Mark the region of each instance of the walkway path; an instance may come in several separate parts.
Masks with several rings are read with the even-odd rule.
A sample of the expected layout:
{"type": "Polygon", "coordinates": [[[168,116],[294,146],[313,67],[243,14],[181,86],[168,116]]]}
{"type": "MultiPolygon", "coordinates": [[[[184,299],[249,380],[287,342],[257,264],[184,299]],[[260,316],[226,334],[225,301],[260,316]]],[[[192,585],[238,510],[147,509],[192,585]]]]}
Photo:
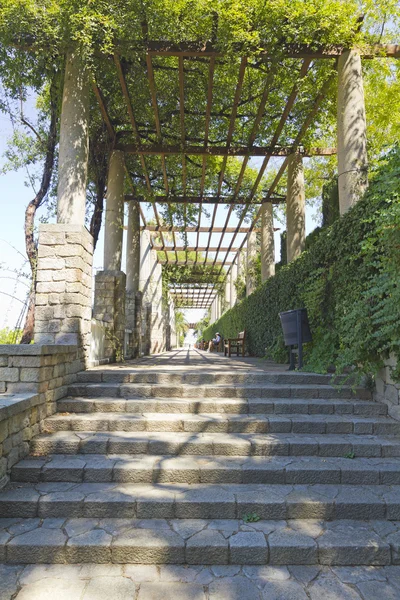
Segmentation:
{"type": "Polygon", "coordinates": [[[228,359],[219,355],[185,350],[115,366],[98,368],[80,374],[66,397],[58,402],[59,413],[46,420],[46,431],[31,441],[31,456],[13,467],[11,484],[0,492],[0,558],[4,563],[35,564],[31,567],[4,565],[3,573],[12,591],[0,599],[12,597],[18,584],[24,585],[16,598],[41,600],[34,579],[50,571],[43,598],[129,598],[136,599],[200,598],[228,600],[254,598],[291,600],[328,600],[400,598],[400,546],[400,423],[388,418],[386,406],[372,401],[370,391],[323,375],[288,372],[285,367],[257,359],[228,359]],[[64,566],[42,567],[40,563],[70,563],[64,566]],[[122,586],[119,597],[106,590],[122,586]]]}

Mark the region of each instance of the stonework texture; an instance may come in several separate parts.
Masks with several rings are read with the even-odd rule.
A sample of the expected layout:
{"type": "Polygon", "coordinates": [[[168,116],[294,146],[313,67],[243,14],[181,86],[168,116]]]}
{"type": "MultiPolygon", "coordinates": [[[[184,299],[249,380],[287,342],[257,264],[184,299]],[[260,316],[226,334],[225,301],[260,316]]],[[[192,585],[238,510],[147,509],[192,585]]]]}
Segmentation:
{"type": "Polygon", "coordinates": [[[57,411],[57,401],[67,394],[67,386],[76,381],[76,373],[82,369],[77,346],[60,345],[54,346],[42,346],[33,344],[25,346],[13,345],[0,345],[0,384],[4,393],[0,393],[0,487],[5,481],[8,473],[15,463],[29,453],[29,443],[32,438],[42,432],[45,419],[57,411]]]}
{"type": "Polygon", "coordinates": [[[112,361],[123,359],[125,328],[125,299],[126,277],[122,271],[101,271],[96,274],[95,281],[94,312],[94,318],[104,323],[106,328],[106,336],[104,348],[104,358],[108,358],[112,361]]]}
{"type": "Polygon", "coordinates": [[[392,356],[385,361],[385,365],[378,374],[375,379],[375,387],[374,398],[376,401],[385,403],[388,407],[388,413],[394,418],[400,421],[400,384],[392,379],[392,371],[396,364],[396,359],[392,356]]]}
{"type": "Polygon", "coordinates": [[[36,297],[35,302],[35,344],[77,344],[80,349],[80,357],[86,364],[89,356],[91,323],[93,238],[85,228],[79,225],[63,224],[41,224],[39,232],[36,297]]]}

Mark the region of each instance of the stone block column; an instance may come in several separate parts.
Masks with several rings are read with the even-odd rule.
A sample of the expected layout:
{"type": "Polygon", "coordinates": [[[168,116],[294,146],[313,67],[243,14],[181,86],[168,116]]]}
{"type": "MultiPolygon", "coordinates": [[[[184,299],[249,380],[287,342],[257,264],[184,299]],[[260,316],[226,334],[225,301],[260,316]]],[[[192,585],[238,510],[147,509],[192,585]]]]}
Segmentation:
{"type": "Polygon", "coordinates": [[[59,150],[57,203],[57,223],[41,225],[39,229],[36,297],[35,302],[35,326],[34,341],[38,344],[78,344],[78,358],[81,362],[82,367],[88,363],[90,346],[93,239],[84,226],[87,176],[89,116],[89,78],[78,53],[70,52],[67,56],[63,91],[59,150]]]}
{"type": "Polygon", "coordinates": [[[104,322],[106,326],[105,357],[113,361],[122,359],[124,352],[125,330],[125,310],[126,276],[121,270],[124,216],[124,178],[125,168],[123,151],[111,151],[108,175],[105,220],[104,255],[104,270],[97,273],[95,279],[94,318],[104,322]]]}
{"type": "Polygon", "coordinates": [[[261,220],[261,278],[262,282],[275,275],[275,258],[274,237],[273,214],[273,208],[272,203],[267,202],[262,205],[261,220]]]}
{"type": "Polygon", "coordinates": [[[248,235],[247,242],[246,267],[246,296],[248,296],[256,289],[256,285],[255,278],[253,270],[253,266],[256,255],[256,233],[253,229],[248,235]]]}
{"type": "Polygon", "coordinates": [[[128,358],[136,358],[139,354],[139,346],[141,330],[141,301],[138,301],[137,295],[139,291],[140,269],[140,221],[139,206],[138,202],[130,201],[128,204],[128,220],[127,237],[126,260],[126,328],[132,332],[129,336],[128,353],[128,358]],[[137,310],[140,310],[138,315],[137,310]]]}
{"type": "Polygon", "coordinates": [[[305,248],[305,190],[303,164],[302,157],[298,154],[293,154],[288,157],[287,205],[287,212],[286,216],[287,226],[287,259],[288,263],[298,258],[305,248]]]}
{"type": "Polygon", "coordinates": [[[34,342],[38,344],[77,344],[80,350],[79,357],[87,363],[90,344],[92,289],[92,271],[93,239],[85,227],[72,224],[42,224],[39,229],[36,298],[35,303],[35,331],[34,342]]]}
{"type": "Polygon", "coordinates": [[[338,172],[338,180],[340,213],[343,214],[360,199],[368,186],[368,169],[366,123],[361,56],[354,50],[344,51],[338,59],[338,120],[337,124],[338,172]]]}

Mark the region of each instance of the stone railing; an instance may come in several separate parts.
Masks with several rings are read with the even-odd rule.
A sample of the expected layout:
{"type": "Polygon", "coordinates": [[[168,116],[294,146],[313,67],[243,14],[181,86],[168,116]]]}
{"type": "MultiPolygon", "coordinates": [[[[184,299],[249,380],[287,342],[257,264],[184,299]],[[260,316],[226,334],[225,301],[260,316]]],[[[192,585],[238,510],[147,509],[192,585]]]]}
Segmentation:
{"type": "Polygon", "coordinates": [[[78,348],[74,345],[0,345],[0,486],[6,483],[9,471],[16,462],[28,454],[30,439],[42,431],[44,419],[56,412],[56,401],[67,394],[68,385],[76,381],[76,373],[82,369],[82,363],[78,356],[78,348]]]}

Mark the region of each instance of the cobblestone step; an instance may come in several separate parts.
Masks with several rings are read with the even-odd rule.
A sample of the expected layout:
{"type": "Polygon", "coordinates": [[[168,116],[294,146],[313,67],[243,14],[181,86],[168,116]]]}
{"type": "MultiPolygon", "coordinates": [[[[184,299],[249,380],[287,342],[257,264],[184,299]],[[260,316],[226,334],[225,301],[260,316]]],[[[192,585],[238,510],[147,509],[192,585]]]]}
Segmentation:
{"type": "Polygon", "coordinates": [[[187,398],[288,398],[310,399],[314,398],[331,399],[349,399],[353,398],[364,399],[371,399],[371,391],[361,387],[353,388],[349,386],[334,387],[329,385],[295,384],[291,385],[275,384],[263,384],[235,385],[232,381],[229,385],[200,385],[196,384],[172,385],[119,384],[111,383],[83,384],[76,384],[68,386],[68,394],[73,396],[98,397],[110,397],[133,398],[137,397],[156,398],[168,398],[172,397],[187,398]]]}
{"type": "Polygon", "coordinates": [[[127,454],[182,455],[257,456],[309,456],[342,457],[350,456],[361,457],[400,457],[400,439],[394,437],[327,434],[316,435],[304,434],[246,434],[159,432],[80,432],[65,431],[48,434],[41,434],[31,441],[31,452],[36,455],[59,454],[127,454]]]}
{"type": "MultiPolygon", "coordinates": [[[[106,563],[214,565],[267,565],[325,565],[330,566],[381,565],[398,564],[400,547],[400,525],[377,520],[368,522],[338,521],[328,522],[288,520],[247,523],[237,520],[170,520],[160,519],[152,521],[95,517],[86,519],[60,517],[56,518],[9,519],[0,521],[0,557],[3,562],[24,564],[29,563],[106,563]]],[[[278,597],[287,599],[297,597],[284,595],[278,597]]]]}
{"type": "Polygon", "coordinates": [[[107,413],[56,415],[45,420],[45,427],[48,432],[65,431],[117,431],[182,432],[265,433],[339,434],[372,435],[400,435],[400,422],[387,418],[378,417],[368,418],[343,415],[268,416],[254,414],[244,415],[214,413],[186,415],[151,413],[137,414],[127,413],[107,413]]]}
{"type": "Polygon", "coordinates": [[[351,377],[347,376],[328,375],[309,373],[284,371],[275,373],[261,372],[244,372],[230,371],[229,368],[214,372],[201,369],[201,372],[175,372],[168,370],[123,369],[119,370],[103,368],[81,372],[77,374],[77,382],[82,383],[136,383],[159,384],[190,384],[195,385],[218,384],[251,384],[255,383],[262,384],[270,383],[291,385],[292,384],[333,385],[347,384],[351,383],[351,377]]]}
{"type": "Polygon", "coordinates": [[[67,397],[58,401],[58,408],[60,412],[78,413],[115,412],[145,413],[149,412],[166,413],[190,413],[194,414],[205,413],[256,414],[349,414],[368,417],[377,416],[386,416],[388,411],[385,404],[371,401],[348,399],[341,400],[315,399],[293,399],[289,400],[276,398],[265,399],[259,398],[253,398],[249,400],[229,398],[223,399],[219,398],[203,400],[193,400],[173,397],[164,399],[150,398],[139,398],[132,400],[114,397],[87,398],[83,397],[67,397]]]}
{"type": "Polygon", "coordinates": [[[366,458],[347,459],[343,458],[301,457],[242,457],[188,456],[182,457],[138,455],[81,455],[52,455],[45,457],[31,457],[19,462],[12,470],[11,477],[13,481],[37,483],[42,482],[97,482],[150,483],[234,483],[299,484],[400,485],[400,459],[366,458]]]}
{"type": "Polygon", "coordinates": [[[82,483],[44,483],[32,484],[12,483],[0,494],[0,518],[22,517],[27,518],[114,518],[117,514],[119,518],[159,519],[235,519],[256,514],[258,518],[270,520],[295,519],[352,520],[368,520],[373,519],[393,521],[400,521],[400,486],[302,485],[234,484],[170,484],[82,483]]]}

